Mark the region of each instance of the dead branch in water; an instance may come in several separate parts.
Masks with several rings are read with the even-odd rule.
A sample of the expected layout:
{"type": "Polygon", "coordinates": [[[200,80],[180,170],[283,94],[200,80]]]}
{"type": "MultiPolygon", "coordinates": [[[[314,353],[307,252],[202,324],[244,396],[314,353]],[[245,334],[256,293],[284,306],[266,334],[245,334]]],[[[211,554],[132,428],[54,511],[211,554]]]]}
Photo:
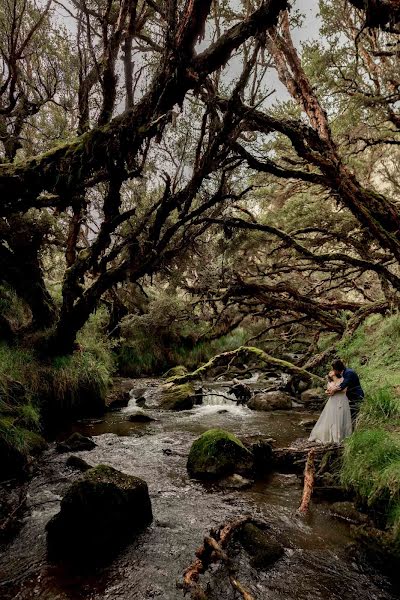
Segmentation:
{"type": "Polygon", "coordinates": [[[200,574],[204,573],[213,562],[221,561],[227,566],[229,573],[229,579],[233,588],[241,594],[244,600],[254,600],[253,596],[248,592],[236,578],[235,573],[230,558],[224,550],[233,534],[233,533],[252,519],[248,516],[243,516],[234,521],[225,524],[218,529],[210,531],[210,535],[205,537],[203,544],[196,552],[196,560],[185,570],[183,580],[183,587],[185,591],[190,591],[192,600],[205,600],[206,596],[199,583],[199,578],[200,574]]]}
{"type": "Polygon", "coordinates": [[[297,511],[297,514],[304,516],[308,513],[311,497],[313,490],[315,478],[315,463],[314,465],[315,450],[313,447],[308,454],[304,475],[304,484],[302,500],[300,505],[297,511]]]}

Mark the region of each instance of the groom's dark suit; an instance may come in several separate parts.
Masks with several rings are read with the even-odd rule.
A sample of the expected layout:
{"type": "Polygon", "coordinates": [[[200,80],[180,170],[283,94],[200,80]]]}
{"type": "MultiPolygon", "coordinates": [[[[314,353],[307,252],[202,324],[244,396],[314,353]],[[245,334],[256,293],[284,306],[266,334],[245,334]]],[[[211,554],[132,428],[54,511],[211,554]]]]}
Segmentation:
{"type": "Polygon", "coordinates": [[[358,414],[361,403],[364,397],[364,392],[361,386],[359,378],[356,372],[349,368],[345,368],[342,374],[343,382],[337,387],[341,390],[347,389],[347,396],[349,400],[351,414],[353,423],[358,414]]]}

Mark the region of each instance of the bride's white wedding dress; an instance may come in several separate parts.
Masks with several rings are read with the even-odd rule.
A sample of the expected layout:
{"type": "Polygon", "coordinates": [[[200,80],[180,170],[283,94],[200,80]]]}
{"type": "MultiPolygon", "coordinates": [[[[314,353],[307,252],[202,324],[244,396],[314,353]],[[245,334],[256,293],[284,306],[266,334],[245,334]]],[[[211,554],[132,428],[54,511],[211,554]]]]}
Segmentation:
{"type": "MultiPolygon", "coordinates": [[[[314,441],[322,443],[341,443],[345,438],[350,436],[352,432],[352,424],[349,403],[347,396],[345,392],[337,392],[329,398],[319,418],[310,435],[309,441],[314,441]]],[[[337,385],[334,383],[329,383],[327,388],[337,385]]]]}

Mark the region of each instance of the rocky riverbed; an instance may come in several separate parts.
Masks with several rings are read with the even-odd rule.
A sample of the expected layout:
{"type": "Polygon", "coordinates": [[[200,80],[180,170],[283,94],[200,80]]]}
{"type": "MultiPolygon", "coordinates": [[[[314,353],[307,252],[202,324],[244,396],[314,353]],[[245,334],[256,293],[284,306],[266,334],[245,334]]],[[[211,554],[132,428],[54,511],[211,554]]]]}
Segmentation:
{"type": "MultiPolygon", "coordinates": [[[[272,472],[244,486],[221,485],[218,481],[204,482],[189,478],[186,466],[189,451],[195,439],[211,428],[222,428],[249,442],[273,438],[277,446],[287,446],[307,434],[302,422],[316,415],[300,408],[257,412],[245,406],[237,406],[233,399],[221,397],[220,388],[210,385],[202,405],[178,412],[160,409],[157,399],[157,381],[144,380],[127,383],[128,407],[116,407],[102,419],[77,423],[74,430],[94,438],[94,449],[74,452],[92,466],[104,464],[147,481],[153,512],[153,522],[107,564],[91,570],[49,564],[46,553],[46,524],[60,511],[60,501],[73,482],[82,477],[69,460],[74,451],[58,452],[54,442],[44,454],[28,487],[27,508],[22,527],[16,537],[2,549],[0,557],[0,596],[6,600],[29,600],[36,598],[47,600],[143,600],[150,598],[181,600],[185,595],[179,586],[184,570],[194,560],[195,552],[210,528],[243,515],[249,515],[268,526],[272,536],[283,550],[272,565],[265,569],[256,568],[252,555],[243,547],[231,546],[239,579],[257,600],[286,598],[296,600],[341,599],[393,600],[396,596],[389,581],[362,560],[352,540],[347,520],[336,521],[326,500],[315,501],[307,519],[295,515],[301,496],[301,482],[295,473],[272,472]],[[153,419],[149,421],[131,420],[131,415],[143,412],[153,419]]],[[[239,597],[230,585],[224,567],[215,565],[201,579],[210,599],[233,600],[239,597]]],[[[60,440],[68,436],[69,431],[60,434],[60,440]]]]}

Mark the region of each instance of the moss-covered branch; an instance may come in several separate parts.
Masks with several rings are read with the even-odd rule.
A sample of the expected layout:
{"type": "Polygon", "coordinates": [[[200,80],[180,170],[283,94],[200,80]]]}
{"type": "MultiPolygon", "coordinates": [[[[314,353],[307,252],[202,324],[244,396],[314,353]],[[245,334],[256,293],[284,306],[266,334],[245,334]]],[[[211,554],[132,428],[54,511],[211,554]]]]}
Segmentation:
{"type": "Polygon", "coordinates": [[[257,360],[265,365],[270,365],[303,377],[310,379],[310,378],[323,383],[324,379],[302,368],[297,366],[290,362],[270,356],[260,349],[255,347],[247,346],[242,346],[234,350],[222,353],[213,357],[206,363],[191,373],[171,378],[168,380],[176,384],[181,384],[193,380],[200,379],[214,367],[229,364],[236,358],[245,359],[252,358],[257,360]]]}

